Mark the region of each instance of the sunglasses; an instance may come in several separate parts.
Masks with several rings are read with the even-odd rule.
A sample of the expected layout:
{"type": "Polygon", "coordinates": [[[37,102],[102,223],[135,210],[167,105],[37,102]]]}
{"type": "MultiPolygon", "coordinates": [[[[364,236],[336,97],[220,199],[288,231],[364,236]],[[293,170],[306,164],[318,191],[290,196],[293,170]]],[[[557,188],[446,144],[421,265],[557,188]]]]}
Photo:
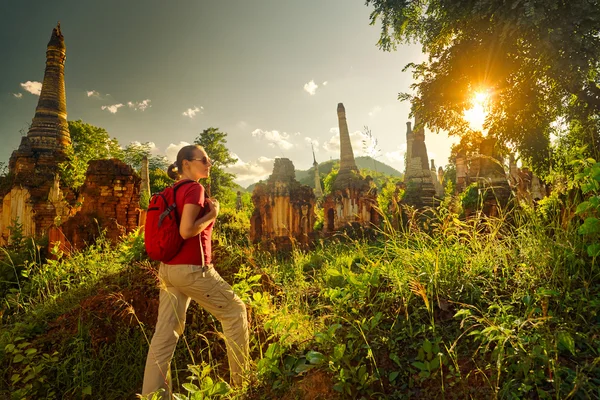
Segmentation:
{"type": "Polygon", "coordinates": [[[198,158],[193,158],[188,160],[191,161],[201,161],[203,164],[208,165],[208,164],[212,165],[213,163],[211,159],[205,156],[206,157],[198,158]]]}

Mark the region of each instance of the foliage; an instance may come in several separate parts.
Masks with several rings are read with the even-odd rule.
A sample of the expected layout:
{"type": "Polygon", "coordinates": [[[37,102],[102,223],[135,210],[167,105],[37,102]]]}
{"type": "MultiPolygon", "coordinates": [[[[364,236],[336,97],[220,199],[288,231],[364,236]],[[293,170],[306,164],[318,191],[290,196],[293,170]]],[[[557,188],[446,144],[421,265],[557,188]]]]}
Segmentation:
{"type": "Polygon", "coordinates": [[[106,130],[77,120],[68,122],[72,146],[67,149],[67,161],[63,162],[59,164],[59,169],[62,181],[69,187],[76,189],[80,187],[84,182],[89,160],[94,160],[110,158],[122,158],[123,154],[116,139],[110,137],[106,130]]]}
{"type": "Polygon", "coordinates": [[[477,183],[472,183],[459,195],[460,203],[463,210],[470,209],[472,210],[477,209],[480,204],[479,187],[477,183]]]}
{"type": "Polygon", "coordinates": [[[226,189],[234,186],[233,180],[234,175],[225,171],[226,167],[236,162],[236,159],[232,157],[226,146],[227,140],[226,141],[227,134],[217,129],[212,127],[204,130],[193,142],[203,147],[213,163],[210,173],[210,177],[205,180],[210,184],[210,193],[211,197],[220,198],[226,189]]]}
{"type": "MultiPolygon", "coordinates": [[[[594,398],[600,387],[600,327],[597,310],[600,305],[600,282],[596,258],[587,252],[598,239],[594,232],[577,232],[588,217],[598,217],[593,198],[598,196],[597,162],[583,159],[572,166],[580,171],[572,188],[584,190],[587,203],[563,228],[560,213],[516,208],[502,218],[474,217],[464,221],[445,204],[422,214],[407,214],[408,222],[397,230],[387,226],[374,241],[323,239],[310,251],[294,250],[287,255],[265,253],[244,243],[248,227],[246,213],[223,208],[215,229],[215,266],[248,307],[253,366],[246,376],[251,383],[244,389],[231,389],[222,379],[226,353],[218,322],[192,302],[173,364],[175,398],[413,398],[594,398]]],[[[3,320],[0,329],[0,362],[6,367],[0,378],[0,395],[21,391],[26,398],[87,397],[111,399],[132,398],[139,388],[152,325],[148,305],[157,303],[156,272],[144,259],[143,235],[136,231],[115,247],[102,240],[84,251],[67,256],[55,250],[55,259],[28,263],[19,289],[3,297],[3,320]]]]}
{"type": "Polygon", "coordinates": [[[382,186],[378,193],[377,201],[380,209],[383,213],[388,213],[388,212],[393,201],[394,194],[396,193],[396,187],[397,189],[396,183],[402,181],[398,178],[391,178],[387,180],[382,186]]]}
{"type": "Polygon", "coordinates": [[[577,231],[586,238],[586,247],[588,255],[593,258],[600,256],[600,162],[596,162],[594,159],[578,160],[578,163],[581,167],[581,172],[576,175],[576,181],[581,185],[581,189],[586,199],[578,205],[575,213],[585,219],[583,223],[577,231]]]}
{"type": "Polygon", "coordinates": [[[323,190],[325,194],[331,193],[333,188],[333,185],[335,181],[339,172],[339,166],[332,168],[331,170],[324,179],[323,182],[323,190]]]}
{"type": "Polygon", "coordinates": [[[406,67],[413,69],[415,95],[403,94],[400,99],[412,99],[413,109],[430,128],[460,135],[471,131],[463,116],[476,92],[486,91],[491,95],[490,112],[484,126],[490,134],[516,147],[525,162],[537,172],[547,171],[550,137],[560,125],[570,126],[570,131],[585,143],[592,143],[588,150],[596,159],[599,151],[600,77],[598,70],[600,59],[600,6],[597,1],[578,0],[566,2],[558,0],[541,0],[504,2],[499,0],[453,1],[446,0],[408,1],[366,0],[367,5],[375,7],[370,16],[372,25],[379,21],[382,28],[379,45],[384,50],[394,50],[396,43],[419,41],[429,60],[418,64],[410,64],[406,67]]]}
{"type": "Polygon", "coordinates": [[[153,169],[149,171],[150,185],[150,190],[152,194],[160,192],[165,188],[173,184],[174,180],[170,178],[165,170],[161,169],[153,169]]]}
{"type": "Polygon", "coordinates": [[[151,155],[151,152],[153,148],[153,144],[149,142],[140,143],[138,142],[130,142],[122,151],[122,160],[127,164],[133,167],[138,173],[141,169],[143,158],[148,158],[149,171],[158,169],[167,171],[166,170],[170,164],[165,156],[151,155]]]}

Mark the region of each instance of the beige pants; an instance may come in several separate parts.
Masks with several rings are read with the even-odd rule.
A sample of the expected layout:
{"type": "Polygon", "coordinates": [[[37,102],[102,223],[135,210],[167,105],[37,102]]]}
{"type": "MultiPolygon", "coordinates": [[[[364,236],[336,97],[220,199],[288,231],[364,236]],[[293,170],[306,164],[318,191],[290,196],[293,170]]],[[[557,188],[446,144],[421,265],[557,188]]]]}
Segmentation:
{"type": "Polygon", "coordinates": [[[146,395],[163,388],[170,395],[171,391],[170,372],[170,364],[179,337],[184,331],[187,309],[192,299],[218,319],[222,325],[225,338],[232,384],[236,386],[242,385],[242,373],[247,368],[249,349],[249,339],[246,307],[239,297],[235,295],[230,285],[224,281],[212,266],[182,265],[169,265],[161,264],[159,271],[160,299],[157,324],[150,346],[145,368],[142,394],[146,395]]]}

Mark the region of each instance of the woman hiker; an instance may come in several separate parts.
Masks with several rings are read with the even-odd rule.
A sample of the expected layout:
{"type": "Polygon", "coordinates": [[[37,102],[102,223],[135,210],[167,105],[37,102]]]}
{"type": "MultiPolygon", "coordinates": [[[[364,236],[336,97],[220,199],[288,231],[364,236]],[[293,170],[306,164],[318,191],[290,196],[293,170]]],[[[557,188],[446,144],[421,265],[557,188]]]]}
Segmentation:
{"type": "Polygon", "coordinates": [[[185,242],[175,257],[166,263],[161,263],[158,274],[160,283],[160,297],[157,323],[148,354],[145,368],[142,395],[147,395],[163,388],[171,396],[170,364],[178,340],[184,329],[186,318],[186,311],[192,299],[221,322],[225,338],[232,385],[239,387],[242,385],[243,373],[247,367],[249,355],[249,338],[246,308],[243,302],[233,291],[230,285],[222,279],[211,263],[211,236],[214,223],[219,211],[218,200],[205,198],[205,190],[198,180],[209,176],[212,163],[203,147],[195,145],[189,145],[182,148],[178,153],[176,162],[169,167],[168,175],[179,183],[188,180],[194,181],[183,185],[176,191],[176,204],[180,217],[179,231],[185,242]]]}

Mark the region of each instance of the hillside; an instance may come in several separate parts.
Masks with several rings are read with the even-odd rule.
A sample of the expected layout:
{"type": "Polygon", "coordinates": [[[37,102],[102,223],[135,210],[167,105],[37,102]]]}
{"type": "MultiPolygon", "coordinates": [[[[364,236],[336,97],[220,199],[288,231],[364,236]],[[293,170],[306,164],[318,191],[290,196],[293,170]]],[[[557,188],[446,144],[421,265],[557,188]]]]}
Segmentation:
{"type": "MultiPolygon", "coordinates": [[[[382,162],[376,160],[368,156],[362,156],[355,159],[358,169],[375,171],[393,177],[402,177],[403,173],[382,162]]],[[[307,170],[296,170],[296,179],[301,183],[314,188],[314,167],[312,167],[307,170]]],[[[318,164],[319,174],[322,179],[331,172],[333,167],[339,165],[339,159],[333,159],[318,164]]],[[[246,188],[246,191],[252,192],[256,184],[255,182],[246,188]]]]}

